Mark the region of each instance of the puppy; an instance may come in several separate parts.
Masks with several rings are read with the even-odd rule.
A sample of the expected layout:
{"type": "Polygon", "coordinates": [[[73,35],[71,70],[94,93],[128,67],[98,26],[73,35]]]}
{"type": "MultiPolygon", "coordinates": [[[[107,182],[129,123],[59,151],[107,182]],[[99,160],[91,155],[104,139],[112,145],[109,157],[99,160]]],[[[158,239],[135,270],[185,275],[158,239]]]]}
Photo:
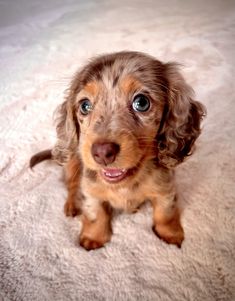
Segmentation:
{"type": "Polygon", "coordinates": [[[166,242],[180,247],[184,237],[184,233],[180,220],[180,214],[178,208],[174,180],[174,168],[192,153],[195,141],[200,133],[200,123],[205,113],[205,109],[202,104],[197,101],[193,100],[193,91],[180,74],[176,63],[163,63],[148,55],[142,53],[125,51],[96,57],[75,74],[65,100],[59,108],[57,123],[57,141],[53,149],[42,152],[33,156],[30,163],[31,167],[45,159],[52,159],[65,166],[68,195],[64,209],[66,216],[73,216],[81,213],[82,228],[79,239],[80,245],[88,250],[100,248],[111,239],[112,232],[111,221],[113,208],[123,209],[128,212],[135,212],[142,203],[148,200],[153,206],[153,230],[155,234],[166,242]]]}

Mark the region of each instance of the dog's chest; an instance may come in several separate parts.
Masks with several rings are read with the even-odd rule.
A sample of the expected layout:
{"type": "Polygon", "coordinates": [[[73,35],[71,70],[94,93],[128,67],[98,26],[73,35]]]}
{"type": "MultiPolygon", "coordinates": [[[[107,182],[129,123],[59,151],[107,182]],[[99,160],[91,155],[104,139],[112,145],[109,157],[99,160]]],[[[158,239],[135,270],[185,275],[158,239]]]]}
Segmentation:
{"type": "Polygon", "coordinates": [[[139,187],[114,187],[116,188],[111,187],[107,187],[99,185],[94,185],[92,188],[90,185],[89,189],[88,194],[94,198],[105,201],[109,202],[113,208],[119,209],[123,210],[127,212],[135,212],[140,205],[146,200],[147,196],[146,190],[144,186],[145,185],[139,185],[139,187]]]}
{"type": "Polygon", "coordinates": [[[112,207],[123,210],[129,212],[135,212],[142,203],[146,201],[156,197],[159,192],[159,190],[163,185],[160,174],[163,172],[160,170],[153,170],[153,172],[148,174],[146,172],[141,175],[132,182],[121,186],[117,185],[105,185],[103,182],[99,181],[94,182],[83,179],[81,183],[83,193],[88,200],[90,198],[99,202],[105,201],[110,203],[112,207]]]}
{"type": "Polygon", "coordinates": [[[127,187],[128,188],[118,188],[114,190],[116,191],[110,191],[109,195],[110,195],[109,201],[113,208],[121,209],[127,212],[135,212],[139,206],[143,203],[145,199],[143,194],[139,194],[127,187]]]}

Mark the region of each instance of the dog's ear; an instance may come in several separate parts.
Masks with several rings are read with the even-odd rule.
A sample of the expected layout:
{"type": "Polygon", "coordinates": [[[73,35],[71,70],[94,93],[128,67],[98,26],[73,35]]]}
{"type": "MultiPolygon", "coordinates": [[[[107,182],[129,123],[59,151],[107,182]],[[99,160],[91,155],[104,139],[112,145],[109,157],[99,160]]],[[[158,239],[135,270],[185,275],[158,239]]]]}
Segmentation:
{"type": "Polygon", "coordinates": [[[78,122],[75,113],[75,109],[73,103],[73,96],[71,92],[70,92],[66,99],[58,108],[56,112],[56,119],[57,127],[56,125],[57,136],[57,140],[55,146],[52,151],[52,158],[60,164],[65,164],[69,160],[70,156],[75,152],[78,145],[79,137],[79,133],[80,131],[78,122]]]}
{"type": "Polygon", "coordinates": [[[157,136],[158,156],[158,160],[160,164],[168,168],[172,168],[184,160],[184,158],[192,153],[194,143],[201,131],[200,128],[201,119],[206,115],[204,106],[197,101],[193,100],[193,91],[189,85],[185,81],[179,72],[177,64],[173,63],[167,63],[165,66],[165,71],[168,89],[167,90],[167,97],[159,131],[157,136]]]}

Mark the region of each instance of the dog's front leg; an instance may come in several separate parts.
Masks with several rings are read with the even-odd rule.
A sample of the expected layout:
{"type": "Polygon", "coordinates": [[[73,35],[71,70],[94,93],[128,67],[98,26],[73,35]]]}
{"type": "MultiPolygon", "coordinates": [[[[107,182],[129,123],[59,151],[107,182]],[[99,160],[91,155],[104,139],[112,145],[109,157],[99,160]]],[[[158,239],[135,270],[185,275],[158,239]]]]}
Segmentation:
{"type": "Polygon", "coordinates": [[[181,226],[179,210],[176,204],[176,195],[173,193],[159,193],[157,197],[151,200],[153,207],[153,230],[158,237],[162,239],[166,242],[170,244],[174,244],[180,247],[184,238],[184,232],[182,226],[181,226]]]}
{"type": "Polygon", "coordinates": [[[101,202],[95,199],[90,199],[84,201],[83,213],[81,218],[82,222],[82,227],[79,239],[79,244],[87,250],[97,249],[104,246],[104,244],[110,241],[112,233],[111,222],[112,214],[112,210],[110,206],[107,202],[101,202]]]}

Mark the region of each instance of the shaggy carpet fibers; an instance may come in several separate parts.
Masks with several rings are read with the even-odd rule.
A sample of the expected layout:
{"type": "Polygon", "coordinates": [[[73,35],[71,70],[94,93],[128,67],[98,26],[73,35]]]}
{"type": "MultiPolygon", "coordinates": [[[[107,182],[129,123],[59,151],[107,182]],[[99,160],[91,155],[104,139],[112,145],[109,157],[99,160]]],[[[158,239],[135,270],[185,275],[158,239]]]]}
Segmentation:
{"type": "Polygon", "coordinates": [[[234,82],[235,60],[235,1],[182,1],[178,0],[162,1],[123,1],[29,0],[0,1],[0,219],[0,300],[38,301],[45,300],[147,300],[180,301],[235,300],[235,158],[235,87],[234,82]],[[28,160],[33,153],[53,145],[55,141],[55,128],[52,121],[53,111],[63,99],[63,94],[75,70],[89,57],[96,54],[124,49],[144,51],[164,61],[178,61],[184,65],[182,71],[187,81],[194,87],[196,98],[206,105],[209,114],[203,123],[203,132],[198,141],[196,153],[177,169],[176,179],[182,211],[182,221],[186,237],[181,249],[166,244],[158,239],[151,230],[151,208],[147,205],[135,215],[116,215],[113,222],[114,233],[111,242],[101,249],[88,252],[78,246],[77,241],[81,225],[78,218],[66,218],[62,212],[66,194],[61,168],[49,162],[42,163],[32,171],[28,168],[28,160]]]}

